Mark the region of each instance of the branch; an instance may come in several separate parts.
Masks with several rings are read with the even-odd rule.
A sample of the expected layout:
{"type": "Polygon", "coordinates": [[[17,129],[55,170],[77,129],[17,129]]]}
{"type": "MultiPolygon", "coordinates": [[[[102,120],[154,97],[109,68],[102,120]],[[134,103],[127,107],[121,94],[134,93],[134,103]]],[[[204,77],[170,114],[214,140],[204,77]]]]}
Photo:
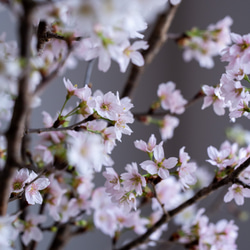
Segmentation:
{"type": "Polygon", "coordinates": [[[166,12],[160,15],[157,20],[153,31],[148,41],[149,47],[148,49],[142,52],[143,57],[145,62],[144,66],[140,67],[133,65],[127,82],[125,86],[124,90],[121,96],[123,97],[127,96],[131,98],[132,98],[133,95],[137,86],[138,86],[139,82],[141,76],[144,71],[146,65],[151,63],[151,62],[158,53],[160,49],[167,40],[167,33],[169,29],[177,10],[179,5],[170,5],[170,6],[166,11],[166,12]]]}
{"type": "Polygon", "coordinates": [[[146,242],[152,233],[156,231],[158,229],[164,224],[168,222],[176,215],[182,211],[186,208],[194,204],[198,201],[205,198],[207,196],[216,190],[230,183],[236,182],[235,181],[241,172],[245,170],[250,164],[250,157],[249,157],[236,169],[230,174],[222,180],[218,181],[215,178],[213,181],[209,186],[204,188],[199,191],[191,198],[180,205],[176,208],[169,211],[165,214],[164,213],[157,223],[148,229],[145,233],[129,243],[126,244],[120,248],[115,249],[118,250],[128,250],[140,245],[141,244],[146,242]]]}
{"type": "Polygon", "coordinates": [[[84,119],[79,122],[69,126],[65,127],[61,127],[57,128],[53,127],[45,128],[26,129],[24,132],[25,134],[36,133],[48,132],[55,131],[59,131],[74,130],[78,131],[82,129],[84,129],[84,127],[80,126],[78,126],[82,124],[83,123],[87,123],[85,122],[91,121],[95,119],[94,115],[90,115],[88,118],[84,119]]]}
{"type": "MultiPolygon", "coordinates": [[[[138,113],[134,114],[134,117],[140,121],[144,121],[147,116],[156,117],[162,117],[169,113],[169,111],[167,111],[159,112],[155,113],[155,109],[150,108],[148,111],[149,112],[142,113],[138,113]]],[[[205,95],[201,89],[193,98],[189,100],[185,106],[185,108],[187,108],[194,104],[197,101],[201,98],[205,96],[205,95]]]]}
{"type": "Polygon", "coordinates": [[[23,68],[22,74],[20,77],[18,85],[18,95],[14,106],[13,115],[8,129],[6,133],[7,143],[7,157],[5,167],[1,173],[0,182],[0,215],[6,215],[7,209],[10,188],[15,171],[22,163],[21,152],[22,141],[23,133],[25,126],[26,117],[29,112],[30,106],[31,95],[29,92],[29,83],[28,79],[30,70],[29,60],[30,56],[30,43],[32,34],[32,30],[31,13],[34,6],[32,1],[27,0],[23,0],[23,4],[24,14],[20,18],[19,23],[20,53],[20,58],[25,59],[25,64],[23,68]]]}

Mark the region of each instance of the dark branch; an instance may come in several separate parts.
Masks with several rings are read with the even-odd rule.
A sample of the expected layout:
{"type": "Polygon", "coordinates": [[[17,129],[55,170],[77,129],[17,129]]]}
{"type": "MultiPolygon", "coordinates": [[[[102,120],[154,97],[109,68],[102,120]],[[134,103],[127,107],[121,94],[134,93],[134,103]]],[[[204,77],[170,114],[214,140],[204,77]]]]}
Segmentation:
{"type": "Polygon", "coordinates": [[[156,23],[153,31],[148,41],[149,47],[148,49],[142,52],[143,57],[145,62],[144,66],[140,67],[133,65],[127,82],[125,86],[124,90],[121,96],[123,97],[127,96],[131,98],[132,98],[133,95],[137,86],[138,86],[139,82],[141,76],[144,71],[146,65],[151,63],[154,58],[158,53],[160,49],[167,40],[167,33],[169,29],[178,8],[178,5],[173,6],[171,5],[167,11],[159,16],[156,23]]]}

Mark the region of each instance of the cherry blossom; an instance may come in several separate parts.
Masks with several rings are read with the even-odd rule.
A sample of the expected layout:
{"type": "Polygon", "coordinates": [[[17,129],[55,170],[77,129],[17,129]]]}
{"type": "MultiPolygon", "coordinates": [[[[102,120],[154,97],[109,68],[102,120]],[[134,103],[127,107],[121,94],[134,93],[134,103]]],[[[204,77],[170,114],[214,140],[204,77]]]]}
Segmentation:
{"type": "Polygon", "coordinates": [[[206,85],[205,84],[202,88],[203,91],[206,96],[204,97],[204,101],[202,107],[202,109],[204,109],[213,104],[213,108],[214,112],[218,115],[224,115],[225,113],[225,108],[224,99],[220,94],[220,90],[219,86],[215,87],[216,88],[206,85]]]}
{"type": "Polygon", "coordinates": [[[18,233],[16,229],[13,225],[14,220],[16,219],[15,216],[11,216],[8,215],[4,216],[0,216],[0,248],[3,249],[12,249],[7,247],[11,247],[13,241],[15,240],[18,235],[18,233]]]}
{"type": "Polygon", "coordinates": [[[244,203],[244,197],[250,197],[250,189],[246,188],[245,188],[241,185],[233,184],[232,186],[228,188],[228,191],[224,197],[224,201],[226,202],[230,202],[233,198],[234,199],[237,205],[243,205],[244,203]]]}
{"type": "Polygon", "coordinates": [[[37,174],[36,173],[32,171],[30,174],[28,180],[26,181],[32,183],[28,185],[25,189],[25,197],[28,203],[34,205],[35,203],[42,204],[43,200],[43,199],[39,191],[45,189],[50,183],[49,179],[44,177],[41,177],[33,181],[37,176],[37,174]]]}
{"type": "Polygon", "coordinates": [[[127,191],[131,191],[135,189],[136,194],[138,195],[142,195],[142,187],[145,187],[146,185],[146,181],[144,177],[139,174],[137,164],[133,162],[132,164],[128,164],[125,168],[125,171],[126,169],[128,173],[123,173],[121,174],[121,178],[123,181],[123,185],[125,190],[127,191]]]}
{"type": "Polygon", "coordinates": [[[176,117],[169,115],[165,115],[160,126],[160,132],[162,140],[164,141],[172,138],[174,134],[174,130],[179,124],[179,119],[176,117]]]}
{"type": "Polygon", "coordinates": [[[134,144],[136,148],[145,152],[152,153],[156,145],[156,138],[154,134],[152,134],[149,139],[147,144],[146,142],[142,140],[138,140],[134,141],[134,144]]]}
{"type": "Polygon", "coordinates": [[[101,137],[95,134],[90,133],[86,132],[78,132],[74,133],[71,133],[71,137],[69,137],[68,141],[70,145],[67,155],[70,164],[76,167],[77,171],[81,174],[91,172],[94,170],[99,172],[101,169],[104,157],[104,146],[101,141],[101,137]],[[92,153],[95,152],[95,154],[92,153]]]}
{"type": "Polygon", "coordinates": [[[161,101],[161,105],[163,109],[168,110],[170,110],[171,113],[182,114],[185,110],[185,105],[187,102],[182,96],[180,92],[180,90],[176,90],[175,87],[175,83],[171,82],[171,81],[166,83],[161,83],[158,88],[157,93],[157,94],[161,101]]]}
{"type": "Polygon", "coordinates": [[[150,160],[145,161],[140,164],[141,167],[145,170],[152,175],[158,174],[162,179],[166,179],[169,175],[169,173],[168,169],[175,167],[178,161],[176,157],[171,157],[167,159],[165,158],[162,143],[161,143],[154,148],[154,154],[153,154],[155,159],[154,161],[150,160]]]}
{"type": "Polygon", "coordinates": [[[119,190],[121,187],[120,179],[118,175],[114,169],[112,168],[106,168],[106,171],[103,172],[103,175],[106,179],[105,185],[106,189],[106,192],[111,193],[112,193],[113,188],[115,190],[119,190]]]}
{"type": "Polygon", "coordinates": [[[144,65],[144,61],[143,57],[140,52],[136,51],[143,48],[144,50],[148,48],[147,42],[145,41],[137,41],[130,45],[129,41],[124,41],[120,46],[123,51],[122,56],[119,57],[118,62],[120,66],[120,70],[121,72],[125,72],[131,59],[132,63],[138,66],[142,66],[144,65]]]}
{"type": "Polygon", "coordinates": [[[230,34],[230,27],[234,21],[228,16],[223,19],[219,21],[215,24],[210,24],[206,30],[199,30],[198,28],[194,28],[187,32],[187,37],[179,40],[179,44],[184,48],[183,57],[186,62],[190,62],[193,58],[198,61],[200,66],[204,67],[209,69],[213,67],[214,65],[213,57],[219,55],[224,48],[231,43],[230,34]]]}
{"type": "Polygon", "coordinates": [[[45,215],[41,215],[31,214],[31,213],[26,216],[25,221],[20,221],[17,225],[18,230],[23,233],[21,237],[22,241],[26,247],[32,240],[37,241],[41,241],[43,238],[43,234],[41,230],[38,226],[41,222],[42,223],[46,221],[46,217],[45,215]]]}
{"type": "Polygon", "coordinates": [[[207,149],[207,152],[210,159],[206,161],[208,161],[211,164],[216,166],[220,169],[224,169],[226,167],[231,165],[232,162],[233,164],[233,159],[229,159],[230,151],[231,153],[230,149],[223,149],[219,151],[214,147],[213,146],[209,146],[207,149]]]}
{"type": "Polygon", "coordinates": [[[29,170],[27,168],[23,168],[18,171],[19,170],[17,170],[14,178],[12,182],[11,192],[18,193],[24,190],[25,189],[23,189],[25,185],[29,180],[29,170]]]}

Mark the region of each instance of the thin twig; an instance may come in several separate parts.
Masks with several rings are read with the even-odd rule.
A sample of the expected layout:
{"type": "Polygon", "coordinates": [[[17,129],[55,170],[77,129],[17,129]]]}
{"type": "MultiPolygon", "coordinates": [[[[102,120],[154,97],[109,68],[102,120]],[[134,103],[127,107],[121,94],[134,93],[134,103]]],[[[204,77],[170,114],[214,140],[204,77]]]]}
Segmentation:
{"type": "Polygon", "coordinates": [[[81,121],[69,126],[65,127],[53,128],[55,127],[43,128],[27,129],[26,129],[24,133],[26,134],[37,133],[47,132],[56,131],[60,131],[73,130],[77,130],[77,131],[81,129],[86,129],[83,127],[78,126],[91,120],[92,120],[92,116],[91,116],[87,118],[82,120],[81,121]]]}
{"type": "Polygon", "coordinates": [[[123,97],[127,96],[131,98],[132,98],[133,95],[137,86],[138,86],[139,82],[141,76],[144,71],[146,65],[151,63],[151,62],[158,53],[160,49],[167,40],[167,33],[169,29],[177,10],[179,5],[170,5],[169,9],[166,10],[166,12],[160,15],[157,20],[153,31],[148,41],[149,47],[148,49],[143,51],[142,54],[144,58],[145,63],[143,67],[139,67],[135,65],[132,66],[131,71],[122,94],[121,96],[123,97]]]}
{"type": "MultiPolygon", "coordinates": [[[[153,117],[162,117],[169,113],[169,111],[157,112],[157,113],[152,110],[151,107],[148,111],[148,112],[141,113],[137,113],[133,114],[135,118],[139,120],[139,121],[144,119],[141,118],[144,118],[148,116],[153,117]]],[[[196,102],[201,98],[205,96],[205,95],[201,89],[192,99],[190,99],[184,107],[187,108],[188,108],[196,102]]]]}
{"type": "Polygon", "coordinates": [[[32,28],[31,15],[34,5],[34,1],[24,0],[22,1],[24,13],[20,18],[19,23],[20,52],[20,56],[25,62],[22,73],[19,80],[18,87],[18,95],[14,106],[13,115],[11,120],[10,125],[6,133],[7,143],[7,157],[5,167],[1,173],[0,186],[0,215],[5,215],[7,211],[10,187],[16,170],[22,163],[21,150],[22,144],[22,140],[23,132],[25,127],[26,117],[29,112],[30,106],[31,95],[29,92],[29,81],[30,65],[29,61],[30,55],[30,43],[32,35],[32,28]]]}
{"type": "Polygon", "coordinates": [[[94,62],[95,64],[95,59],[90,60],[87,64],[87,68],[85,74],[84,85],[88,85],[90,82],[91,75],[93,70],[94,62]]]}

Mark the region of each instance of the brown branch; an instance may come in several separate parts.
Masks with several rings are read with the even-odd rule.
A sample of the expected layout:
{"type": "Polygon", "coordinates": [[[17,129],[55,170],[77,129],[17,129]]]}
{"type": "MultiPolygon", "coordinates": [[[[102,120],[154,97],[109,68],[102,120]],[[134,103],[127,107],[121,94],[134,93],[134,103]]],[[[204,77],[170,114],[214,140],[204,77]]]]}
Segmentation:
{"type": "Polygon", "coordinates": [[[171,5],[166,11],[159,16],[157,20],[153,31],[148,41],[149,47],[148,49],[142,52],[143,57],[145,62],[144,66],[140,67],[133,65],[127,82],[121,96],[123,97],[127,96],[131,98],[132,98],[133,95],[137,86],[138,86],[139,82],[141,76],[144,71],[146,65],[151,63],[151,62],[158,53],[160,49],[167,40],[167,33],[169,29],[177,10],[179,5],[174,5],[176,6],[171,5]]]}
{"type": "Polygon", "coordinates": [[[70,225],[66,224],[65,224],[60,227],[55,235],[55,236],[49,249],[57,250],[64,249],[65,244],[67,243],[70,238],[70,225]]]}
{"type": "MultiPolygon", "coordinates": [[[[169,111],[157,112],[156,114],[155,111],[156,109],[149,108],[148,112],[142,113],[138,113],[134,114],[134,117],[140,121],[144,121],[147,120],[147,116],[154,117],[162,117],[169,113],[169,111]]],[[[195,96],[186,103],[185,108],[188,108],[196,102],[201,98],[205,96],[205,95],[201,89],[195,96]]]]}
{"type": "Polygon", "coordinates": [[[33,7],[33,1],[23,0],[24,15],[20,17],[19,23],[20,53],[20,58],[24,59],[25,65],[19,80],[18,87],[18,95],[14,106],[13,115],[8,129],[6,133],[7,143],[7,157],[5,167],[1,173],[0,182],[0,215],[6,215],[7,209],[10,188],[15,171],[22,163],[21,150],[23,133],[25,126],[26,117],[30,107],[30,103],[31,97],[29,92],[29,83],[28,79],[30,68],[29,62],[30,52],[30,44],[32,33],[32,29],[31,14],[33,7]]]}
{"type": "Polygon", "coordinates": [[[60,131],[73,130],[77,131],[86,129],[86,128],[82,126],[78,126],[89,121],[91,121],[95,119],[95,115],[90,115],[90,116],[85,119],[84,119],[79,122],[69,126],[65,127],[59,127],[40,128],[30,129],[26,129],[24,133],[26,134],[37,133],[47,132],[56,131],[60,131]]]}
{"type": "Polygon", "coordinates": [[[145,233],[134,240],[126,244],[120,248],[115,249],[118,250],[128,250],[140,245],[141,244],[146,242],[152,233],[156,231],[158,229],[164,224],[168,222],[176,215],[182,211],[186,208],[194,204],[198,201],[205,198],[207,196],[216,190],[230,183],[236,182],[235,181],[241,172],[245,170],[250,164],[250,157],[249,157],[236,169],[230,174],[222,180],[218,181],[215,178],[213,181],[209,186],[204,188],[199,191],[191,198],[180,205],[176,208],[169,211],[165,214],[164,213],[157,223],[148,229],[145,233]]]}

